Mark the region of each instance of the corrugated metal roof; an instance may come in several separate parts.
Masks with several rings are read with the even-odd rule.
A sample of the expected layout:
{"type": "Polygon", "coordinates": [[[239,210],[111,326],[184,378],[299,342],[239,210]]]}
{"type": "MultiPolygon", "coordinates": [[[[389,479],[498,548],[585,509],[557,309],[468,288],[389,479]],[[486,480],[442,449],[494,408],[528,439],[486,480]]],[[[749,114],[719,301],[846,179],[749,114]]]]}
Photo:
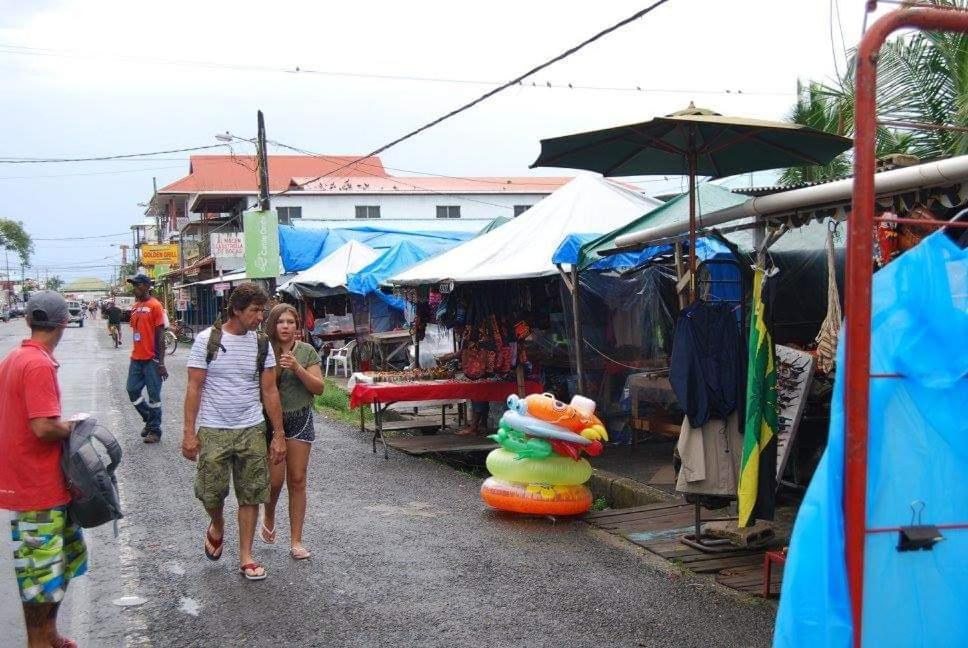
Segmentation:
{"type": "Polygon", "coordinates": [[[407,193],[413,194],[432,193],[526,193],[549,194],[566,184],[574,178],[568,177],[447,177],[432,176],[410,177],[387,176],[383,178],[365,177],[327,177],[316,181],[311,177],[293,177],[291,186],[293,192],[333,194],[347,193],[380,194],[407,193]]]}
{"type": "MultiPolygon", "coordinates": [[[[244,193],[257,193],[256,156],[240,155],[199,155],[190,157],[189,175],[158,190],[159,194],[198,193],[208,191],[224,191],[244,193]]],[[[334,172],[342,166],[352,163],[359,156],[335,156],[319,157],[299,155],[270,155],[268,159],[270,191],[276,192],[285,190],[293,177],[313,178],[325,174],[334,172]]],[[[379,156],[364,159],[341,170],[342,175],[357,174],[372,177],[387,176],[379,156]]]]}

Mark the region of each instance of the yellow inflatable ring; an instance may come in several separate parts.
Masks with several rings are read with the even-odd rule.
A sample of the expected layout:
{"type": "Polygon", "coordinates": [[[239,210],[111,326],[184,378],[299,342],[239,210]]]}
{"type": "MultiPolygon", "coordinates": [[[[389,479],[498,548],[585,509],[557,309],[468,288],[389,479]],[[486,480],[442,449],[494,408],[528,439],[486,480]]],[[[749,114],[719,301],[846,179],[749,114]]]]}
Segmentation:
{"type": "Polygon", "coordinates": [[[516,453],[500,448],[489,453],[486,460],[486,466],[491,475],[503,481],[531,484],[566,485],[576,485],[585,483],[592,475],[592,467],[586,459],[576,461],[571,458],[555,455],[542,459],[518,459],[516,453]]]}

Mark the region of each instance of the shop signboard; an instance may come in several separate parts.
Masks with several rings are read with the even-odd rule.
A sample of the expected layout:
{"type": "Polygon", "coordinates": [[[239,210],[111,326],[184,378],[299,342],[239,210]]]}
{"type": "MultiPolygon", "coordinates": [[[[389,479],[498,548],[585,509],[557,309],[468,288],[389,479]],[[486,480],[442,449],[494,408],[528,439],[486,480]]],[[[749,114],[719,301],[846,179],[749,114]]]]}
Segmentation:
{"type": "Polygon", "coordinates": [[[176,310],[180,312],[186,311],[188,307],[188,300],[180,299],[176,301],[176,310]]]}
{"type": "Polygon", "coordinates": [[[184,288],[180,288],[178,292],[177,300],[182,301],[188,301],[190,298],[188,290],[184,288]]]}
{"type": "Polygon", "coordinates": [[[242,267],[245,262],[245,244],[243,232],[219,232],[210,234],[210,245],[211,253],[215,260],[216,270],[227,271],[242,267]]]}
{"type": "Polygon", "coordinates": [[[279,250],[278,217],[275,211],[253,211],[244,212],[243,217],[245,249],[245,262],[246,274],[249,279],[266,278],[276,278],[279,273],[279,250]]]}
{"type": "Polygon", "coordinates": [[[201,252],[199,244],[194,241],[185,241],[184,246],[185,259],[190,262],[196,260],[201,256],[201,252]]]}
{"type": "Polygon", "coordinates": [[[140,250],[140,263],[144,266],[155,266],[159,264],[166,264],[171,265],[179,263],[179,246],[176,244],[142,244],[140,250]]]}

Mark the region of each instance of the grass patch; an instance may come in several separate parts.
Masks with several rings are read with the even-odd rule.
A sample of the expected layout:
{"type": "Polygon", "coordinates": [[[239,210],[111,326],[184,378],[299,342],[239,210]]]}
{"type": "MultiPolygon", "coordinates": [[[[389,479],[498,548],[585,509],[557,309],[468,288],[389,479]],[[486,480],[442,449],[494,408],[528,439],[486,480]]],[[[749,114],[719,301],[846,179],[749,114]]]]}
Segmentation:
{"type": "Polygon", "coordinates": [[[594,501],[591,507],[590,511],[602,511],[609,508],[609,504],[605,497],[597,497],[594,501]]]}
{"type": "MultiPolygon", "coordinates": [[[[334,381],[330,379],[324,379],[325,385],[323,394],[316,396],[314,402],[316,410],[325,416],[351,424],[358,425],[360,420],[359,408],[350,410],[349,403],[349,395],[334,381]]],[[[373,413],[370,407],[362,407],[364,418],[368,423],[373,421],[373,413]]]]}

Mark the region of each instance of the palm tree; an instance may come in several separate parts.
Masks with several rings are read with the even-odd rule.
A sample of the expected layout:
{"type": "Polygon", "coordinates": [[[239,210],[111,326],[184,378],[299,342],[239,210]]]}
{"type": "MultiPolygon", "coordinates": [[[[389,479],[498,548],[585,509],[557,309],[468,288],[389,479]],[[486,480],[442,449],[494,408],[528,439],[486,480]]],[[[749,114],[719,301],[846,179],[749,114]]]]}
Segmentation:
{"type": "MultiPolygon", "coordinates": [[[[968,123],[968,34],[941,32],[913,32],[886,43],[879,58],[877,103],[879,120],[892,125],[881,125],[877,130],[876,151],[878,157],[898,152],[912,154],[925,160],[968,153],[968,133],[944,128],[948,126],[965,127],[968,123]],[[940,128],[905,128],[898,123],[935,126],[940,128]]],[[[831,85],[814,82],[798,87],[798,99],[788,118],[792,122],[846,136],[852,136],[854,116],[854,62],[853,57],[841,78],[831,85]]],[[[849,175],[852,162],[848,152],[824,166],[787,169],[781,174],[780,183],[786,185],[827,180],[849,175]]],[[[968,0],[935,0],[934,4],[960,9],[968,8],[968,0]]]]}

